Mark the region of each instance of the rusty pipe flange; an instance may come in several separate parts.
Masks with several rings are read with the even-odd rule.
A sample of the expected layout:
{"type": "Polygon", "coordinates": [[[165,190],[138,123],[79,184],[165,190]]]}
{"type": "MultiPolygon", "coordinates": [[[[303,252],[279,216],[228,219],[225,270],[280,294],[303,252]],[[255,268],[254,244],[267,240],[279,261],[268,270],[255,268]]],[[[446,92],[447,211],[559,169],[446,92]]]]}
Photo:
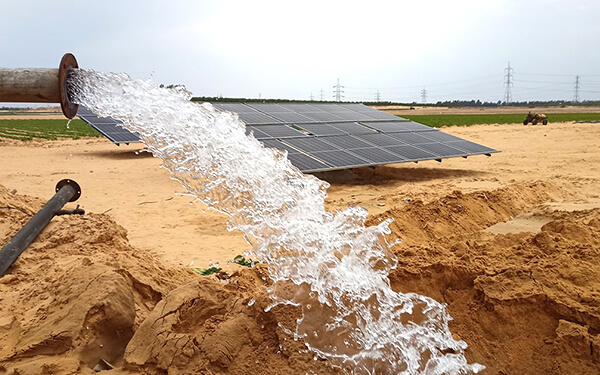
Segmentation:
{"type": "Polygon", "coordinates": [[[56,184],[55,191],[57,192],[63,187],[67,185],[71,186],[75,191],[74,195],[73,196],[69,201],[69,202],[73,202],[77,200],[81,195],[81,189],[77,182],[73,180],[69,179],[63,179],[56,184]]]}
{"type": "Polygon", "coordinates": [[[61,99],[61,108],[63,113],[66,117],[70,119],[74,117],[77,113],[78,109],[78,105],[71,102],[70,99],[67,86],[67,80],[70,68],[78,68],[78,64],[76,59],[74,55],[70,53],[66,53],[62,58],[60,62],[58,74],[59,84],[59,91],[61,99]]]}

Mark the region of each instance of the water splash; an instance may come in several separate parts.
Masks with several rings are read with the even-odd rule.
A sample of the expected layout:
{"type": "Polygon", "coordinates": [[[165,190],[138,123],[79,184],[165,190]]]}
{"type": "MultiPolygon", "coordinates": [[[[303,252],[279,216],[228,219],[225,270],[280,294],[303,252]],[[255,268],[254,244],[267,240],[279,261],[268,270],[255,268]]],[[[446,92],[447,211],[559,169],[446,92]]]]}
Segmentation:
{"type": "Polygon", "coordinates": [[[355,206],[336,212],[327,212],[323,206],[329,184],[311,175],[304,175],[288,161],[284,152],[263,147],[253,136],[245,136],[245,126],[235,114],[216,109],[208,103],[200,105],[190,102],[190,93],[182,89],[155,88],[150,81],[136,81],[123,74],[109,74],[76,69],[70,82],[75,101],[88,107],[97,114],[122,120],[125,128],[139,133],[146,146],[188,193],[212,208],[229,215],[228,230],[242,230],[255,255],[267,262],[273,284],[270,292],[274,304],[290,304],[301,306],[303,315],[298,321],[294,337],[303,339],[309,349],[321,357],[353,374],[463,374],[478,373],[484,366],[468,364],[464,356],[465,342],[454,340],[448,328],[450,318],[443,305],[430,298],[412,293],[402,294],[391,290],[388,274],[396,265],[396,260],[383,239],[383,234],[389,234],[389,221],[365,228],[366,210],[355,206]]]}

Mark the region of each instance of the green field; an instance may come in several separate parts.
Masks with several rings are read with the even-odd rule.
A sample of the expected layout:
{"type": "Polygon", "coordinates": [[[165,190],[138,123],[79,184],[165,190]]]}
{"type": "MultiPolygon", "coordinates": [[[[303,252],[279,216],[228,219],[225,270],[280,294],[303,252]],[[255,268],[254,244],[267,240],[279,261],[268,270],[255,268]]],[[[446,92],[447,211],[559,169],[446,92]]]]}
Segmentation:
{"type": "Polygon", "coordinates": [[[98,132],[81,120],[77,119],[72,120],[67,128],[68,120],[30,119],[17,119],[13,120],[5,119],[0,119],[0,138],[9,139],[13,139],[25,141],[35,139],[33,138],[55,140],[60,138],[77,139],[84,137],[98,137],[102,136],[98,132]]]}
{"type": "MultiPolygon", "coordinates": [[[[84,137],[101,137],[98,132],[81,120],[77,119],[72,120],[67,129],[67,120],[29,119],[20,119],[16,120],[0,119],[0,139],[13,139],[25,141],[37,138],[54,140],[62,138],[77,139],[84,137]]],[[[453,115],[404,115],[400,117],[433,127],[454,126],[467,126],[477,124],[500,124],[521,123],[525,117],[523,114],[457,114],[453,115]]],[[[561,113],[557,114],[548,114],[549,123],[556,122],[600,121],[600,113],[561,113]]]]}
{"type": "MultiPolygon", "coordinates": [[[[524,114],[456,114],[452,115],[402,115],[401,117],[426,125],[434,127],[451,126],[466,126],[478,124],[501,124],[522,123],[525,118],[524,114]]],[[[600,121],[600,113],[558,113],[554,114],[547,114],[549,123],[556,122],[600,121]]]]}

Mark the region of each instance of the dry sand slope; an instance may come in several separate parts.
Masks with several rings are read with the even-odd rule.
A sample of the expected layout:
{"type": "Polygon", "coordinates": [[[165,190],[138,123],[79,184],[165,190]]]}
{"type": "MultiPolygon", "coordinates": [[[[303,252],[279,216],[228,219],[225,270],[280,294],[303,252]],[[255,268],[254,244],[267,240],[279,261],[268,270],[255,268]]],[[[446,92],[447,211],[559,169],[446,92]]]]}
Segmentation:
{"type": "MultiPolygon", "coordinates": [[[[239,233],[226,232],[224,218],[172,193],[180,190],[154,158],[96,140],[0,144],[0,244],[4,244],[50,196],[55,181],[68,176],[82,185],[85,216],[57,217],[0,281],[0,374],[87,374],[102,359],[118,367],[108,374],[191,374],[274,374],[337,373],[323,361],[314,361],[312,355],[283,331],[292,326],[300,311],[280,307],[264,313],[269,301],[265,288],[268,279],[264,268],[226,268],[229,272],[204,278],[184,266],[191,261],[205,268],[209,259],[224,262],[247,248],[239,233]]],[[[327,204],[331,210],[357,203],[369,209],[371,224],[393,217],[389,242],[403,238],[393,249],[399,259],[399,267],[389,276],[396,291],[423,293],[449,305],[452,334],[468,342],[467,359],[487,366],[486,374],[600,374],[600,217],[599,124],[555,124],[533,127],[514,124],[448,128],[443,131],[504,151],[492,156],[397,165],[319,175],[332,183],[327,204]]]]}

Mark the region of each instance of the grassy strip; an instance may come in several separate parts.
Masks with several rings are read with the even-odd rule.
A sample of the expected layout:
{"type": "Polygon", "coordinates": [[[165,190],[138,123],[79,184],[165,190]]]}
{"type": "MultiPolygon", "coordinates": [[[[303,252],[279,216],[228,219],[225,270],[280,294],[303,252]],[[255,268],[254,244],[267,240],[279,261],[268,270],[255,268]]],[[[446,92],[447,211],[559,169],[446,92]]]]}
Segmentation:
{"type": "Polygon", "coordinates": [[[44,139],[55,140],[60,138],[77,139],[84,137],[98,137],[102,136],[98,132],[81,120],[77,119],[72,120],[67,129],[67,120],[27,119],[18,119],[14,120],[0,119],[0,138],[4,138],[22,140],[30,140],[35,138],[44,139]]]}
{"type": "MultiPolygon", "coordinates": [[[[522,123],[525,118],[525,114],[451,114],[447,115],[405,115],[399,116],[415,122],[434,127],[451,126],[466,126],[478,124],[503,124],[522,123]]],[[[600,113],[556,113],[554,114],[547,114],[549,123],[556,122],[596,121],[600,121],[600,113]]]]}

